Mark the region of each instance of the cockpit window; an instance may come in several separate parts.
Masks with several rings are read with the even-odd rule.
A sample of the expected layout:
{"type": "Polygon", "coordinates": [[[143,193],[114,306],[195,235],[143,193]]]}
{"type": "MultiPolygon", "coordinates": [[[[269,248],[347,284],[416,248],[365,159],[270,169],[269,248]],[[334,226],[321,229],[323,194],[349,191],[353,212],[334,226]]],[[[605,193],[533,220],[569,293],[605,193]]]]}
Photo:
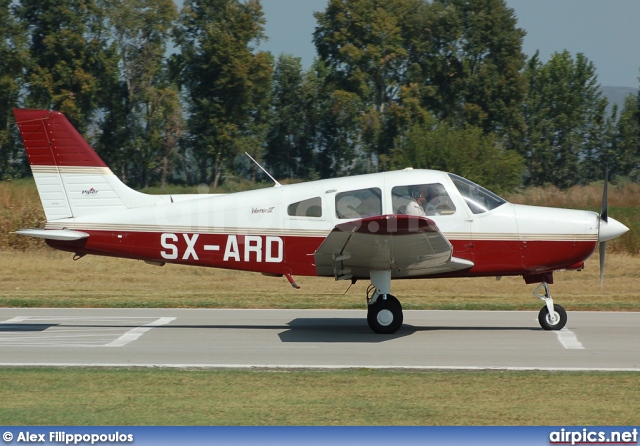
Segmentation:
{"type": "Polygon", "coordinates": [[[392,189],[392,200],[393,212],[397,214],[404,214],[420,216],[427,216],[450,215],[455,213],[456,208],[446,191],[443,185],[438,183],[431,183],[429,184],[417,184],[402,186],[397,186],[392,189]]]}
{"type": "Polygon", "coordinates": [[[464,178],[453,174],[449,174],[454,184],[473,213],[478,214],[486,212],[496,208],[506,203],[506,201],[500,197],[484,188],[464,178]]]}
{"type": "Polygon", "coordinates": [[[382,214],[381,199],[381,190],[378,188],[370,188],[338,193],[335,198],[336,216],[341,219],[362,218],[380,215],[382,214]]]}

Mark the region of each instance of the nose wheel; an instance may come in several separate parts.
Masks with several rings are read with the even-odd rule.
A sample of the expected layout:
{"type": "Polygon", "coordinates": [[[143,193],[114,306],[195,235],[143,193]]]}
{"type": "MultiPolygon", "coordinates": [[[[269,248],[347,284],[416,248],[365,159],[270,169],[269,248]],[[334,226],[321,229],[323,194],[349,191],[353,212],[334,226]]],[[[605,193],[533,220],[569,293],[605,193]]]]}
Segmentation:
{"type": "Polygon", "coordinates": [[[535,289],[533,295],[546,302],[545,306],[539,311],[538,320],[542,328],[546,330],[560,330],[565,327],[567,320],[567,314],[565,310],[562,306],[553,303],[553,300],[550,294],[548,284],[547,282],[543,282],[535,289]],[[539,294],[540,287],[544,287],[544,294],[539,294]]]}
{"type": "Polygon", "coordinates": [[[542,328],[546,330],[561,330],[566,325],[567,319],[567,314],[564,308],[558,304],[553,305],[554,312],[550,313],[546,305],[541,309],[538,316],[538,320],[542,328]]]}

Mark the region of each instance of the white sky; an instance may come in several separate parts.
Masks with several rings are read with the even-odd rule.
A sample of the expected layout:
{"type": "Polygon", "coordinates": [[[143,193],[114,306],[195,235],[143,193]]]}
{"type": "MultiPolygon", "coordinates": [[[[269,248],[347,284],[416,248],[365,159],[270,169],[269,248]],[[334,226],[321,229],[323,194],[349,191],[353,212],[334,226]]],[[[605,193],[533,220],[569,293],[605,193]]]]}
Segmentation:
{"type": "MultiPolygon", "coordinates": [[[[523,46],[524,52],[530,57],[538,48],[542,62],[546,61],[553,52],[567,50],[573,55],[581,51],[596,66],[599,83],[604,86],[638,87],[640,72],[640,0],[506,0],[507,5],[515,10],[519,26],[527,32],[523,46]]],[[[261,44],[259,49],[272,52],[275,56],[285,53],[300,57],[305,68],[310,66],[316,54],[312,41],[312,34],[316,24],[312,14],[325,9],[328,0],[262,0],[266,21],[266,30],[269,40],[261,44]]]]}

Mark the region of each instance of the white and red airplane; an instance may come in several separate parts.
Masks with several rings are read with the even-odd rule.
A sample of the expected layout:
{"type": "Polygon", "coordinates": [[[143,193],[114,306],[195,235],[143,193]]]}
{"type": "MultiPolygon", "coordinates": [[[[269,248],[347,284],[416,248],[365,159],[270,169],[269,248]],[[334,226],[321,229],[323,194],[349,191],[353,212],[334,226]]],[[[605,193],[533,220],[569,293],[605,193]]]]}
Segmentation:
{"type": "Polygon", "coordinates": [[[545,302],[538,319],[544,330],[560,330],[567,322],[566,310],[554,303],[547,285],[553,283],[554,270],[580,270],[600,241],[602,278],[605,242],[626,232],[629,228],[607,216],[606,181],[601,216],[594,212],[512,204],[480,186],[454,174],[439,171],[410,169],[285,185],[275,182],[275,187],[229,194],[149,195],[136,192],[121,182],[62,114],[56,111],[15,109],[15,115],[46,216],[45,229],[23,229],[17,234],[43,238],[53,248],[74,253],[76,258],[90,254],[142,260],[155,265],[171,263],[252,271],[271,276],[284,276],[298,289],[294,276],[326,276],[341,280],[371,280],[367,294],[368,324],[376,333],[395,333],[403,323],[402,305],[391,293],[391,279],[500,276],[522,276],[527,284],[541,283],[533,294],[545,302]]]}

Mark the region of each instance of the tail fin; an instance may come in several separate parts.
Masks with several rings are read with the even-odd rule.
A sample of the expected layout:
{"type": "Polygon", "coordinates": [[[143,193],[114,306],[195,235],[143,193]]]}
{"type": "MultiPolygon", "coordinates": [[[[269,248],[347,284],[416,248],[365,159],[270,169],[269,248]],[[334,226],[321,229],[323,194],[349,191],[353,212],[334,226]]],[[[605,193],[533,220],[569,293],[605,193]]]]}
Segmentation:
{"type": "Polygon", "coordinates": [[[66,218],[74,218],[166,202],[164,197],[147,195],[134,191],[120,181],[62,113],[54,111],[14,109],[13,112],[21,134],[46,217],[48,221],[66,218]]]}

